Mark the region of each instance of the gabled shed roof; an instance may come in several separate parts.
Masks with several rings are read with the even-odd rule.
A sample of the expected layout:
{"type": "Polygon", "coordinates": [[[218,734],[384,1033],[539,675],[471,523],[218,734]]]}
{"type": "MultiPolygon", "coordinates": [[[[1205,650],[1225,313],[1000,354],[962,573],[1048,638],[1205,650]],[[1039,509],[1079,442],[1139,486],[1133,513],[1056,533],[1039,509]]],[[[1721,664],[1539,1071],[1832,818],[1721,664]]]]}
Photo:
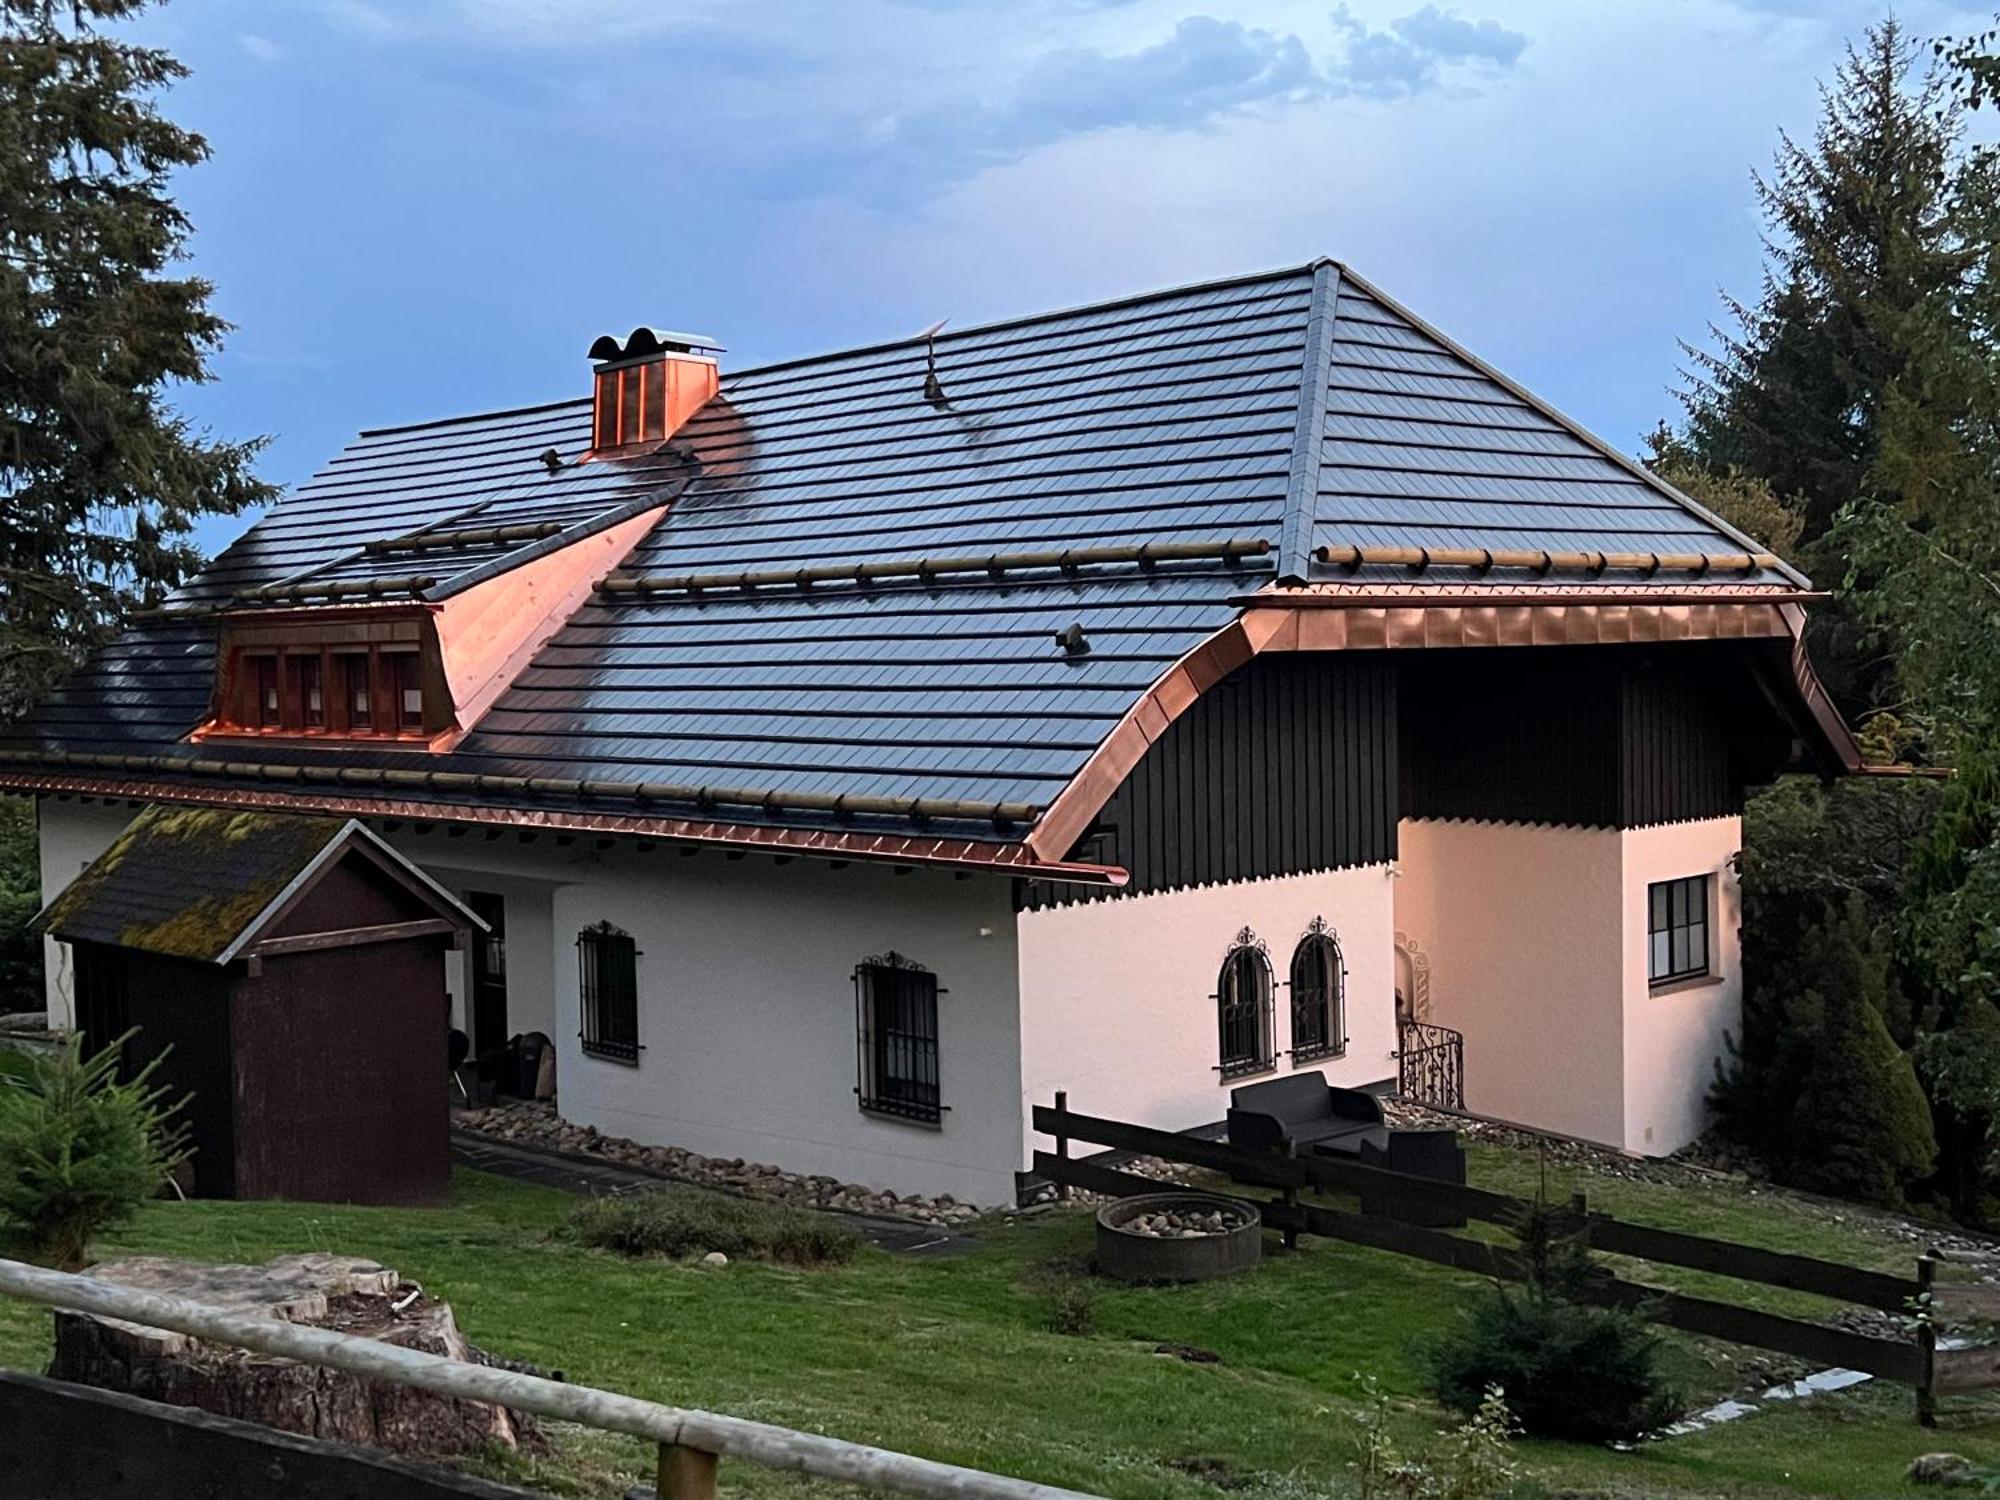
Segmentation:
{"type": "Polygon", "coordinates": [[[211,808],[158,806],[146,809],[36,917],[36,925],[50,935],[71,942],[88,942],[221,965],[239,956],[306,894],[322,873],[356,849],[415,896],[435,916],[472,931],[485,925],[456,899],[357,821],[211,808]]]}
{"type": "MultiPolygon", "coordinates": [[[[937,335],[934,354],[943,397],[926,398],[927,346],[915,339],[732,373],[665,450],[637,461],[577,461],[591,441],[587,399],[365,433],[206,570],[175,604],[200,607],[287,581],[433,575],[429,595],[547,541],[474,544],[417,567],[385,542],[426,527],[588,526],[672,492],[672,504],[620,570],[632,578],[754,573],[741,587],[603,591],[576,611],[449,754],[259,747],[256,766],[234,772],[182,738],[204,715],[212,676],[213,622],[177,614],[135,625],[21,725],[0,733],[0,761],[72,755],[133,757],[149,777],[194,773],[218,785],[400,777],[412,800],[741,817],[808,830],[917,828],[975,840],[1016,840],[1019,822],[930,818],[924,806],[1048,805],[1163,674],[1231,623],[1259,590],[1365,588],[1409,579],[1410,569],[1317,562],[1328,545],[1744,554],[1749,544],[1652,476],[1539,404],[1332,261],[937,335]],[[1055,552],[1122,547],[1125,559],[874,580],[771,582],[772,574],[902,560],[1055,552]],[[1155,561],[1134,548],[1249,542],[1262,554],[1155,561]],[[833,798],[903,805],[909,817],[849,816],[833,798]],[[1056,643],[1076,626],[1082,650],[1056,643]]],[[[1461,590],[1526,593],[1566,583],[1549,569],[1426,569],[1461,590]]],[[[1681,596],[1707,581],[1625,572],[1620,588],[1681,596]]],[[[1795,594],[1805,582],[1780,567],[1735,572],[1735,584],[1795,594]]]]}

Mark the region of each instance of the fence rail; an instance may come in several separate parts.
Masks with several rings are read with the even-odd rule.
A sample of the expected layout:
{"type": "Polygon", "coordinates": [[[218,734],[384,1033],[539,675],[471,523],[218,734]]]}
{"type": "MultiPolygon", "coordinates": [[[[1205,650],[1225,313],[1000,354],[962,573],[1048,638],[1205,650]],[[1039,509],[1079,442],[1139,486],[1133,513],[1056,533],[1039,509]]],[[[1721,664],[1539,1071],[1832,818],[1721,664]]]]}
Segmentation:
{"type": "Polygon", "coordinates": [[[353,1335],[218,1309],[197,1302],[0,1259],[0,1293],[53,1308],[117,1319],[453,1397],[486,1402],[655,1442],[660,1445],[659,1490],[660,1500],[713,1500],[717,1458],[728,1457],[769,1468],[938,1500],[1083,1500],[1077,1492],[756,1421],[661,1404],[589,1387],[454,1360],[353,1335]]]}
{"type": "MultiPolygon", "coordinates": [[[[2000,1349],[1938,1351],[1929,1310],[2000,1316],[2000,1290],[1937,1286],[1935,1258],[1921,1257],[1913,1278],[1640,1224],[1591,1210],[1580,1195],[1569,1206],[1592,1249],[1905,1314],[1923,1310],[1910,1341],[1866,1335],[1730,1303],[1643,1285],[1606,1273],[1586,1295],[1668,1327],[1866,1373],[1915,1388],[1919,1420],[1930,1423],[1936,1393],[2000,1386],[2000,1349]]],[[[1075,1141],[1222,1173],[1236,1183],[1279,1190],[1281,1198],[1258,1204],[1268,1225],[1292,1239],[1301,1232],[1341,1240],[1505,1280],[1522,1280],[1520,1259],[1505,1247],[1403,1222],[1389,1214],[1349,1210],[1300,1201],[1301,1188],[1364,1197],[1364,1206],[1418,1204],[1465,1219],[1512,1226],[1533,1204],[1512,1195],[1370,1167],[1349,1159],[1264,1152],[1072,1111],[1060,1092],[1055,1106],[1033,1109],[1034,1130],[1054,1138],[1057,1150],[1034,1153],[1035,1169],[1060,1186],[1117,1196],[1160,1190],[1162,1183],[1069,1154],[1075,1141]]]]}

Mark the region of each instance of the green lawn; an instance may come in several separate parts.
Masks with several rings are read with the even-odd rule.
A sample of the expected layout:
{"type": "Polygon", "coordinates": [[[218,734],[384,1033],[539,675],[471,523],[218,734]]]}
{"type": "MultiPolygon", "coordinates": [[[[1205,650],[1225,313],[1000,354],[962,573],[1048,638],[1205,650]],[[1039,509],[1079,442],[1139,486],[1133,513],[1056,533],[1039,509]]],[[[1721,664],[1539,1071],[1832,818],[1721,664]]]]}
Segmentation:
{"type": "MultiPolygon", "coordinates": [[[[1217,1484],[1279,1499],[1348,1493],[1360,1371],[1371,1372],[1397,1403],[1404,1447],[1420,1446],[1442,1419],[1420,1396],[1410,1341],[1441,1326],[1476,1282],[1457,1273],[1322,1240],[1233,1281],[1179,1289],[1105,1289],[1096,1300],[1097,1332],[1080,1338],[1047,1332],[1044,1283],[1051,1264],[1074,1263],[1088,1252],[1089,1216],[1073,1211],[981,1226],[982,1248],[962,1257],[926,1262],[866,1251],[847,1268],[807,1271],[740,1263],[721,1270],[621,1259],[549,1237],[572,1200],[554,1192],[462,1172],[450,1209],[392,1210],[274,1204],[156,1203],[101,1248],[249,1261],[311,1248],[378,1257],[452,1302],[467,1333],[489,1349],[565,1371],[569,1378],[672,1403],[703,1406],[1116,1496],[1216,1496],[1217,1484]],[[1222,1355],[1220,1365],[1191,1364],[1153,1352],[1162,1341],[1197,1345],[1222,1355]]],[[[1919,1432],[1905,1391],[1865,1387],[1625,1454],[1556,1445],[1524,1445],[1530,1468],[1552,1486],[1605,1495],[1896,1495],[1909,1457],[1945,1445],[1986,1460],[2000,1455],[2000,1400],[1948,1400],[1943,1433],[1919,1432]]],[[[1909,1253],[1878,1232],[1727,1190],[1689,1192],[1591,1179],[1594,1202],[1663,1224],[1720,1229],[1759,1242],[1899,1266],[1909,1253]]],[[[644,1469],[638,1444],[562,1432],[556,1460],[496,1467],[568,1493],[615,1496],[644,1469]]],[[[47,1314],[0,1300],[0,1362],[34,1368],[46,1358],[47,1314]]],[[[777,1496],[813,1486],[738,1466],[725,1466],[728,1492],[777,1496]]],[[[1499,1187],[1518,1164],[1480,1152],[1475,1177],[1499,1187]]],[[[1690,1345],[1689,1368],[1710,1372],[1709,1352],[1690,1345]]]]}

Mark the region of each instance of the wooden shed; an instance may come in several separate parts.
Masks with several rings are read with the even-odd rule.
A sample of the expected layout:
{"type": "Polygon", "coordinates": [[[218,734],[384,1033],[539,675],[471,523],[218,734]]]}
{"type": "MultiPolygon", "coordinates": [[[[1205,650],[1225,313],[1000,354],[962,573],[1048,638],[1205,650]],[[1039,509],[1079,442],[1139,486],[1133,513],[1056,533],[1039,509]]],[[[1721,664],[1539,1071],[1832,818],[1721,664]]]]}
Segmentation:
{"type": "Polygon", "coordinates": [[[194,1189],[200,1196],[375,1203],[422,1203],[444,1195],[449,1178],[446,952],[483,924],[454,898],[358,822],[217,809],[151,807],[40,914],[39,926],[69,946],[77,1028],[87,1048],[101,1047],[132,1028],[127,1068],[166,1053],[159,1076],[176,1094],[190,1094],[194,1189]]]}

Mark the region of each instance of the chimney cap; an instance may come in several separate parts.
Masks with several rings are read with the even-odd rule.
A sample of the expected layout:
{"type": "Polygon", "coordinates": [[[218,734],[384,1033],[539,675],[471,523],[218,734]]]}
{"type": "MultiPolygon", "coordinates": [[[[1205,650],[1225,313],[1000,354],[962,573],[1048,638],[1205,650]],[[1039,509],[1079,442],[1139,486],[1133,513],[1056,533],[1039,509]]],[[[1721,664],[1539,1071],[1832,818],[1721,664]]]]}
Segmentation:
{"type": "Polygon", "coordinates": [[[641,358],[663,353],[719,354],[725,350],[719,342],[705,335],[638,326],[622,339],[612,334],[600,335],[590,346],[588,357],[594,361],[611,362],[641,358]]]}

